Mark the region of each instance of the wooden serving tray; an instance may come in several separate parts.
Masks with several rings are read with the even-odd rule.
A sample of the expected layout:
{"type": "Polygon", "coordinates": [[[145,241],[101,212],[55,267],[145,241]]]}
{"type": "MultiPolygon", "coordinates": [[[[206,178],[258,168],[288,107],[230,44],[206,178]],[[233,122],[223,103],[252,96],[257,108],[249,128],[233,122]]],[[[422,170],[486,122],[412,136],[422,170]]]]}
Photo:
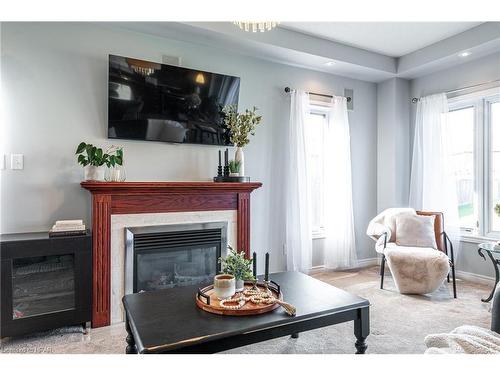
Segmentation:
{"type": "MultiPolygon", "coordinates": [[[[201,309],[210,313],[221,315],[241,316],[256,315],[266,313],[280,307],[277,303],[265,305],[266,304],[255,304],[250,301],[246,302],[246,304],[239,309],[236,310],[226,309],[220,306],[220,300],[214,294],[213,284],[204,288],[201,288],[196,295],[196,305],[201,309]]],[[[283,297],[279,285],[271,281],[268,287],[276,298],[282,300],[283,297]]],[[[265,290],[265,284],[261,283],[257,283],[257,287],[262,290],[265,290]]],[[[245,288],[250,288],[253,286],[253,282],[245,282],[245,288]]]]}

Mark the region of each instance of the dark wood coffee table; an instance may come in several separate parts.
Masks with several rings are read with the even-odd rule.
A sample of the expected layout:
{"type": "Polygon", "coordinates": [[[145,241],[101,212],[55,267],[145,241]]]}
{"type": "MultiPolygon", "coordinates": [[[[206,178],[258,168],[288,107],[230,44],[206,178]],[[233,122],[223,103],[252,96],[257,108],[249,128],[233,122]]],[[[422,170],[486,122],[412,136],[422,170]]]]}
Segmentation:
{"type": "Polygon", "coordinates": [[[281,307],[269,313],[253,316],[221,316],[203,311],[196,306],[195,301],[197,287],[179,287],[166,290],[126,295],[123,299],[126,315],[127,342],[126,353],[214,353],[291,334],[295,339],[300,332],[354,320],[354,329],[356,353],[361,354],[365,353],[367,346],[365,341],[369,334],[369,301],[351,294],[299,272],[271,273],[270,278],[280,284],[284,295],[284,300],[294,305],[297,309],[297,315],[293,317],[288,316],[281,307]]]}

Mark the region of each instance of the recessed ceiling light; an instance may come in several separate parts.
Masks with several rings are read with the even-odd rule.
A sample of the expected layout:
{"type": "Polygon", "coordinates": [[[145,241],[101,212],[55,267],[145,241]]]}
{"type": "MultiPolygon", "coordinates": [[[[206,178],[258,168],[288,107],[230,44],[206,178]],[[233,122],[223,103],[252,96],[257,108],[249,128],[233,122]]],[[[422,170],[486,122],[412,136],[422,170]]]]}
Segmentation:
{"type": "Polygon", "coordinates": [[[329,61],[324,64],[327,66],[332,66],[336,64],[336,62],[334,61],[329,61]]]}
{"type": "Polygon", "coordinates": [[[466,57],[470,55],[471,53],[467,51],[461,53],[460,52],[459,57],[466,57]]]}

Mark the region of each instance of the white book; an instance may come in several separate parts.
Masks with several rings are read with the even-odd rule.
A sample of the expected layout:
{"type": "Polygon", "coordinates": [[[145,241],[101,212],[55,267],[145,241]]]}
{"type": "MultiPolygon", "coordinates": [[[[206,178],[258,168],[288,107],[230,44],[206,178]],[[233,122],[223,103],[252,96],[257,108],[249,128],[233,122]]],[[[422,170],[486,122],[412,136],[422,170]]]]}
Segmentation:
{"type": "Polygon", "coordinates": [[[65,226],[59,227],[54,225],[52,228],[52,231],[56,232],[71,231],[82,231],[86,229],[85,225],[69,226],[65,226]]]}
{"type": "Polygon", "coordinates": [[[83,225],[83,220],[59,220],[55,222],[55,226],[68,225],[73,225],[71,226],[78,225],[83,225]]]}

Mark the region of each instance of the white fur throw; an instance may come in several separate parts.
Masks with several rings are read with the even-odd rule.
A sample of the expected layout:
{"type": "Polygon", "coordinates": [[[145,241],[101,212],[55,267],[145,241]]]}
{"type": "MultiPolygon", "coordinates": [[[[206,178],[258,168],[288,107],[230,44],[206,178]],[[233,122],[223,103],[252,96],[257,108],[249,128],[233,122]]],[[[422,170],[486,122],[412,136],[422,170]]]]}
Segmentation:
{"type": "Polygon", "coordinates": [[[435,216],[422,216],[411,213],[403,213],[396,215],[396,244],[402,246],[406,246],[427,247],[436,249],[437,247],[434,229],[435,216]]]}
{"type": "Polygon", "coordinates": [[[487,329],[475,326],[464,325],[455,329],[448,334],[432,334],[425,337],[424,342],[428,348],[424,354],[446,354],[455,353],[478,354],[500,354],[500,334],[487,329]]]}
{"type": "Polygon", "coordinates": [[[388,234],[387,238],[387,242],[395,242],[396,236],[396,223],[395,218],[397,214],[404,213],[411,213],[416,214],[415,210],[411,208],[390,208],[385,210],[372,219],[369,224],[367,229],[366,234],[377,242],[376,251],[382,253],[383,251],[383,239],[382,235],[386,233],[388,234]]]}
{"type": "Polygon", "coordinates": [[[405,294],[426,294],[435,291],[444,281],[450,270],[449,259],[444,253],[438,250],[430,248],[399,246],[390,242],[385,251],[387,262],[393,276],[396,286],[400,293],[405,294]]]}

